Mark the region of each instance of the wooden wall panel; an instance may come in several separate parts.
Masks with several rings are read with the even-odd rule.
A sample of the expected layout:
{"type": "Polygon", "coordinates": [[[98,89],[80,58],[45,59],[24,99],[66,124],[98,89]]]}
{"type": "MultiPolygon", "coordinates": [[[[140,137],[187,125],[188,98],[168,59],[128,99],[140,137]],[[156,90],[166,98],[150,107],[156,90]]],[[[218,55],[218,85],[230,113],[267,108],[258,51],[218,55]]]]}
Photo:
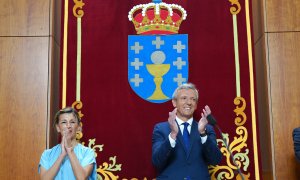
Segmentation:
{"type": "Polygon", "coordinates": [[[50,60],[51,58],[51,63],[49,67],[51,72],[50,77],[50,91],[49,89],[50,97],[50,105],[49,114],[50,112],[49,120],[48,137],[49,143],[47,144],[47,148],[51,148],[52,147],[58,143],[58,134],[56,130],[53,126],[54,117],[55,113],[59,110],[60,105],[59,98],[60,90],[61,90],[59,85],[60,79],[60,47],[58,44],[54,39],[54,37],[52,37],[51,44],[51,50],[52,48],[50,60]]]}
{"type": "Polygon", "coordinates": [[[266,32],[278,32],[289,31],[287,32],[294,31],[300,31],[300,25],[299,21],[300,15],[300,1],[298,0],[292,0],[288,1],[280,0],[264,0],[265,2],[266,10],[265,8],[266,28],[266,32]]]}
{"type": "Polygon", "coordinates": [[[299,163],[296,162],[294,153],[292,137],[292,132],[294,128],[300,126],[300,85],[299,80],[300,76],[299,65],[300,54],[299,50],[300,46],[299,39],[300,41],[300,23],[299,19],[300,15],[300,1],[264,0],[260,2],[257,0],[252,0],[253,10],[253,16],[254,26],[259,26],[259,21],[262,20],[262,31],[264,39],[259,39],[260,32],[258,27],[254,27],[254,31],[255,43],[255,55],[257,85],[258,111],[261,151],[262,157],[263,179],[288,180],[296,180],[300,179],[299,168],[299,163]],[[262,11],[260,20],[256,9],[259,4],[262,11]],[[269,85],[266,88],[264,81],[269,85]],[[269,148],[266,144],[271,144],[269,148]],[[271,165],[272,170],[269,171],[271,165]],[[262,45],[259,45],[261,41],[262,45]]]}
{"type": "Polygon", "coordinates": [[[269,72],[270,104],[271,119],[273,123],[273,128],[272,126],[274,141],[273,147],[274,151],[275,168],[274,172],[277,179],[281,180],[290,179],[288,180],[300,179],[299,164],[296,162],[293,148],[292,133],[293,129],[300,126],[300,82],[299,84],[300,76],[300,33],[268,33],[268,52],[269,56],[268,61],[269,72]]]}
{"type": "Polygon", "coordinates": [[[41,154],[50,145],[57,143],[56,135],[50,123],[54,113],[58,108],[59,86],[59,41],[61,0],[45,0],[41,1],[31,0],[12,0],[10,1],[0,1],[1,10],[0,15],[1,20],[0,33],[0,140],[0,179],[39,179],[37,169],[41,154]]]}
{"type": "Polygon", "coordinates": [[[255,44],[255,63],[256,67],[255,71],[256,79],[256,83],[257,105],[257,114],[259,131],[260,147],[260,154],[262,174],[263,180],[272,180],[272,154],[270,124],[269,110],[268,95],[268,81],[266,69],[267,67],[265,55],[265,35],[255,44]]]}
{"type": "Polygon", "coordinates": [[[272,180],[273,178],[272,173],[273,175],[272,162],[272,149],[270,127],[269,109],[268,96],[268,82],[267,73],[266,69],[267,69],[265,49],[264,19],[263,1],[259,0],[252,0],[252,13],[254,41],[255,67],[256,82],[257,106],[257,112],[259,135],[259,145],[261,171],[261,176],[263,180],[272,180]]]}
{"type": "MultiPolygon", "coordinates": [[[[53,13],[54,11],[54,15],[52,17],[54,18],[53,25],[54,26],[53,29],[53,34],[55,42],[60,48],[61,45],[61,29],[62,31],[61,26],[61,18],[63,18],[62,15],[62,11],[61,13],[62,9],[61,10],[62,6],[62,1],[60,0],[55,0],[54,5],[55,7],[53,13]]],[[[59,59],[60,58],[56,59],[59,60],[59,59]]]]}
{"type": "Polygon", "coordinates": [[[50,0],[10,0],[6,1],[2,0],[0,2],[1,11],[0,12],[0,36],[36,36],[49,35],[49,27],[50,23],[49,20],[50,0]]]}
{"type": "Polygon", "coordinates": [[[47,117],[48,95],[48,55],[49,37],[0,37],[0,120],[0,150],[0,179],[38,179],[37,167],[41,154],[46,146],[46,133],[47,117]]]}
{"type": "Polygon", "coordinates": [[[261,39],[264,34],[263,16],[262,15],[263,11],[261,10],[263,9],[262,4],[263,1],[259,0],[252,0],[252,17],[253,27],[252,25],[253,33],[253,40],[255,45],[260,39],[261,39]]]}
{"type": "Polygon", "coordinates": [[[49,125],[47,133],[48,137],[49,142],[48,140],[47,147],[44,148],[51,148],[58,143],[58,135],[55,128],[53,128],[53,121],[55,113],[57,112],[60,106],[59,98],[60,90],[61,90],[59,85],[60,81],[60,54],[61,22],[61,7],[62,3],[61,0],[56,0],[52,2],[53,7],[50,12],[51,12],[50,19],[51,17],[51,36],[49,58],[52,61],[49,65],[50,72],[49,77],[50,78],[49,83],[49,94],[50,98],[49,102],[50,106],[49,111],[49,125]]]}

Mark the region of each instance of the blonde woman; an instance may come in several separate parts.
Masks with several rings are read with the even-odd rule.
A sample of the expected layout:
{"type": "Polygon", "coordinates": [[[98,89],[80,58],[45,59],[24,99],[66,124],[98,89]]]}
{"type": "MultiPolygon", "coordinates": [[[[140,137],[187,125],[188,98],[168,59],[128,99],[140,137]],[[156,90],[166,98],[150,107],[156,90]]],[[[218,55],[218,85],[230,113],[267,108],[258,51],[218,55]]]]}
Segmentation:
{"type": "Polygon", "coordinates": [[[45,150],[42,155],[40,161],[38,170],[40,175],[41,179],[49,179],[62,180],[66,179],[71,180],[75,179],[79,180],[84,179],[95,180],[97,179],[96,166],[96,162],[93,150],[77,142],[76,137],[76,132],[81,130],[80,122],[80,118],[78,113],[73,107],[67,107],[57,112],[55,116],[55,127],[58,133],[60,133],[62,138],[61,143],[57,145],[50,149],[45,150]]]}

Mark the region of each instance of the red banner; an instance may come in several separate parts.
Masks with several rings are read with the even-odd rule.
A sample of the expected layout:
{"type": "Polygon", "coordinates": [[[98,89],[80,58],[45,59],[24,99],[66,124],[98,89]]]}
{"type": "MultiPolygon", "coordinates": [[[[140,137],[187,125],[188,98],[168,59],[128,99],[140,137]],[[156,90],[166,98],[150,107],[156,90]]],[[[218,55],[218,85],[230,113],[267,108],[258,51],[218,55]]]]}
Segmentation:
{"type": "MultiPolygon", "coordinates": [[[[61,73],[62,85],[61,96],[62,106],[74,106],[82,113],[83,133],[77,137],[86,145],[94,148],[97,156],[98,175],[103,179],[154,179],[156,174],[151,162],[151,141],[153,128],[156,123],[167,120],[168,114],[173,108],[170,100],[160,103],[151,102],[144,99],[134,91],[128,75],[129,71],[128,62],[129,35],[137,35],[134,25],[128,18],[129,11],[136,5],[151,3],[151,0],[110,0],[92,1],[76,0],[72,1],[64,0],[63,5],[63,18],[61,60],[61,73]]],[[[255,104],[254,70],[252,49],[250,11],[249,0],[227,0],[222,1],[218,0],[201,1],[197,0],[170,0],[162,2],[170,4],[174,3],[180,5],[187,13],[186,19],[181,22],[178,34],[188,34],[188,77],[185,81],[194,83],[199,91],[199,109],[206,105],[210,106],[214,115],[223,131],[226,140],[236,162],[246,179],[259,179],[258,135],[256,127],[255,104]]],[[[224,156],[221,164],[209,168],[212,179],[237,179],[237,169],[222,141],[221,135],[217,132],[218,143],[224,156]]],[[[200,109],[196,114],[196,119],[200,119],[200,109]]]]}

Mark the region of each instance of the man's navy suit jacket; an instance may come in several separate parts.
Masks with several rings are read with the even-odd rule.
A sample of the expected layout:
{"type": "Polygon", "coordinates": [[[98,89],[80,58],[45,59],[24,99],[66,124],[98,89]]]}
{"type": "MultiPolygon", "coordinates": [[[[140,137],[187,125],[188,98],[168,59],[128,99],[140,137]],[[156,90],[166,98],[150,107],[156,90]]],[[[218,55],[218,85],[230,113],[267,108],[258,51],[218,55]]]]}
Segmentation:
{"type": "Polygon", "coordinates": [[[293,134],[294,150],[295,156],[298,162],[300,162],[300,127],[296,128],[293,130],[293,134]]]}
{"type": "Polygon", "coordinates": [[[157,176],[157,180],[182,180],[187,178],[185,177],[190,177],[191,180],[209,180],[210,176],[208,170],[208,165],[216,165],[221,161],[222,155],[217,145],[216,140],[216,135],[211,125],[206,125],[207,140],[203,145],[198,130],[198,124],[195,120],[192,123],[190,135],[190,148],[186,150],[181,132],[178,133],[176,140],[176,144],[174,148],[171,147],[170,142],[168,137],[171,131],[170,127],[168,122],[164,122],[156,124],[154,128],[152,139],[152,161],[153,165],[157,168],[159,175],[157,176]]]}

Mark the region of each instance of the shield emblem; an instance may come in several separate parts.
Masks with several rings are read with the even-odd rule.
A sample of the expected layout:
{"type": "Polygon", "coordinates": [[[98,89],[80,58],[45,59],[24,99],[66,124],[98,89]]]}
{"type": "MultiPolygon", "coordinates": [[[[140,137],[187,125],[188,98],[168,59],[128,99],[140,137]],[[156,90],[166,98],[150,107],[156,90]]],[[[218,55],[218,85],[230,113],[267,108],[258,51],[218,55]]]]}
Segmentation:
{"type": "Polygon", "coordinates": [[[188,81],[188,34],[178,34],[174,35],[128,35],[128,81],[133,91],[140,97],[152,103],[163,103],[172,99],[173,91],[180,85],[188,81]]]}

